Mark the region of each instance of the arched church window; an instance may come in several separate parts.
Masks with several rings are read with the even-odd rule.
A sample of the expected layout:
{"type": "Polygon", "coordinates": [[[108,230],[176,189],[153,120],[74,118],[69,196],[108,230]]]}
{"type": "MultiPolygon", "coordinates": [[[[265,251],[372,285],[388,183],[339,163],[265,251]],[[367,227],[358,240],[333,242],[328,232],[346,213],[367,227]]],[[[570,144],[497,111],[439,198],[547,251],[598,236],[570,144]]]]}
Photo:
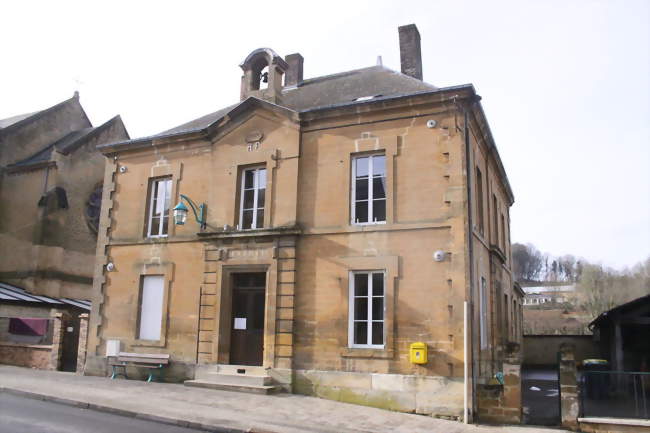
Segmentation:
{"type": "Polygon", "coordinates": [[[102,194],[103,188],[103,184],[98,184],[89,196],[85,206],[84,215],[88,226],[91,231],[96,234],[98,233],[101,208],[102,194]]]}

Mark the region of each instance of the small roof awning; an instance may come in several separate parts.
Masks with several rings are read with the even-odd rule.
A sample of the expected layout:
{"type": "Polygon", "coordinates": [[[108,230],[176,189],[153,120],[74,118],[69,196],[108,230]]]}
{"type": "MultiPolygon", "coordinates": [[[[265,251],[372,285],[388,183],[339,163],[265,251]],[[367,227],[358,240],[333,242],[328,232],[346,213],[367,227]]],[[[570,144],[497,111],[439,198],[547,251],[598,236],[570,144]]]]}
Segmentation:
{"type": "Polygon", "coordinates": [[[30,294],[23,289],[9,284],[0,282],[0,300],[8,301],[27,302],[55,305],[61,306],[65,304],[90,311],[91,307],[91,302],[86,300],[82,300],[66,298],[55,298],[44,296],[30,294]]]}

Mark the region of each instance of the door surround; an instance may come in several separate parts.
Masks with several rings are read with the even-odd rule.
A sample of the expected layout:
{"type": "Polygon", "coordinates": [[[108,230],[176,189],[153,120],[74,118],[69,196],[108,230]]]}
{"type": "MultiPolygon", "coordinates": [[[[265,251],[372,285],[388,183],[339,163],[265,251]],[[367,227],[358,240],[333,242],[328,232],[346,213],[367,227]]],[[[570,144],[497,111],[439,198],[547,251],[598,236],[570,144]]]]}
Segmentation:
{"type": "Polygon", "coordinates": [[[263,367],[278,369],[292,369],[293,347],[293,332],[296,242],[297,238],[294,234],[279,233],[274,230],[247,235],[243,233],[216,235],[218,238],[206,240],[204,244],[204,266],[203,281],[201,285],[199,317],[198,323],[197,364],[230,364],[230,342],[232,298],[232,273],[266,272],[263,367]]]}

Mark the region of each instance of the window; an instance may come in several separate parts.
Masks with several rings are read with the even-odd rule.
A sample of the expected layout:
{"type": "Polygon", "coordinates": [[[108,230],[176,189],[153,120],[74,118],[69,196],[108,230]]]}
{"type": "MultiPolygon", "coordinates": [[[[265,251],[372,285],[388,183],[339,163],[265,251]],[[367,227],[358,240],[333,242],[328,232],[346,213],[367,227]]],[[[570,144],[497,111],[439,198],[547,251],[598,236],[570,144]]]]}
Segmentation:
{"type": "Polygon", "coordinates": [[[506,250],[505,231],[505,219],[502,213],[501,218],[501,243],[504,254],[506,250]]]}
{"type": "Polygon", "coordinates": [[[516,342],[517,336],[517,303],[515,299],[513,299],[513,303],[511,313],[511,324],[513,340],[515,340],[516,342]]]}
{"type": "Polygon", "coordinates": [[[497,199],[495,195],[493,195],[493,205],[494,227],[494,236],[492,240],[493,245],[498,245],[499,241],[499,233],[498,212],[498,204],[497,199]]]}
{"type": "Polygon", "coordinates": [[[476,180],[477,192],[476,190],[477,202],[478,226],[480,234],[484,234],[484,221],[483,198],[483,184],[482,175],[480,170],[477,166],[476,171],[476,180]]]}
{"type": "Polygon", "coordinates": [[[239,227],[241,230],[263,228],[264,224],[264,215],[266,182],[266,168],[262,167],[257,167],[244,170],[241,177],[241,196],[239,218],[239,227]]]}
{"type": "Polygon", "coordinates": [[[507,341],[509,336],[510,331],[509,324],[509,310],[508,295],[504,293],[504,309],[503,313],[504,325],[503,332],[505,336],[505,340],[507,341]]]}
{"type": "Polygon", "coordinates": [[[148,222],[147,237],[164,237],[168,235],[169,217],[169,212],[171,197],[171,192],[172,184],[171,177],[165,177],[167,178],[152,179],[150,183],[149,194],[150,194],[148,218],[148,222]]]}
{"type": "Polygon", "coordinates": [[[147,340],[160,340],[162,325],[162,318],[164,294],[164,277],[161,275],[148,275],[142,277],[142,284],[140,298],[138,339],[147,340]]]}
{"type": "Polygon", "coordinates": [[[480,343],[481,349],[485,349],[488,347],[488,343],[487,304],[487,283],[485,278],[481,276],[480,295],[479,293],[480,299],[479,309],[480,321],[480,343]]]}
{"type": "Polygon", "coordinates": [[[384,154],[356,157],[353,159],[352,170],[352,224],[361,224],[386,223],[386,158],[384,154]]]}
{"type": "Polygon", "coordinates": [[[349,328],[349,346],[360,348],[384,348],[384,318],[385,307],[384,272],[352,272],[350,278],[349,328]]]}

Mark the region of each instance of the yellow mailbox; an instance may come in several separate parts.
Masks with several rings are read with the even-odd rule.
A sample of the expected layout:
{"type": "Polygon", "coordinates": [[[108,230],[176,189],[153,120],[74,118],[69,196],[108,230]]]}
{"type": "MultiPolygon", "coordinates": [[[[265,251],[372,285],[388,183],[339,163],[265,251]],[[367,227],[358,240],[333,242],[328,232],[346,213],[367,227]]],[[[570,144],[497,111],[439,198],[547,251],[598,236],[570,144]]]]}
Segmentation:
{"type": "Polygon", "coordinates": [[[427,363],[427,347],[425,343],[421,342],[415,342],[410,345],[410,349],[409,356],[410,362],[416,364],[423,364],[427,363]]]}

